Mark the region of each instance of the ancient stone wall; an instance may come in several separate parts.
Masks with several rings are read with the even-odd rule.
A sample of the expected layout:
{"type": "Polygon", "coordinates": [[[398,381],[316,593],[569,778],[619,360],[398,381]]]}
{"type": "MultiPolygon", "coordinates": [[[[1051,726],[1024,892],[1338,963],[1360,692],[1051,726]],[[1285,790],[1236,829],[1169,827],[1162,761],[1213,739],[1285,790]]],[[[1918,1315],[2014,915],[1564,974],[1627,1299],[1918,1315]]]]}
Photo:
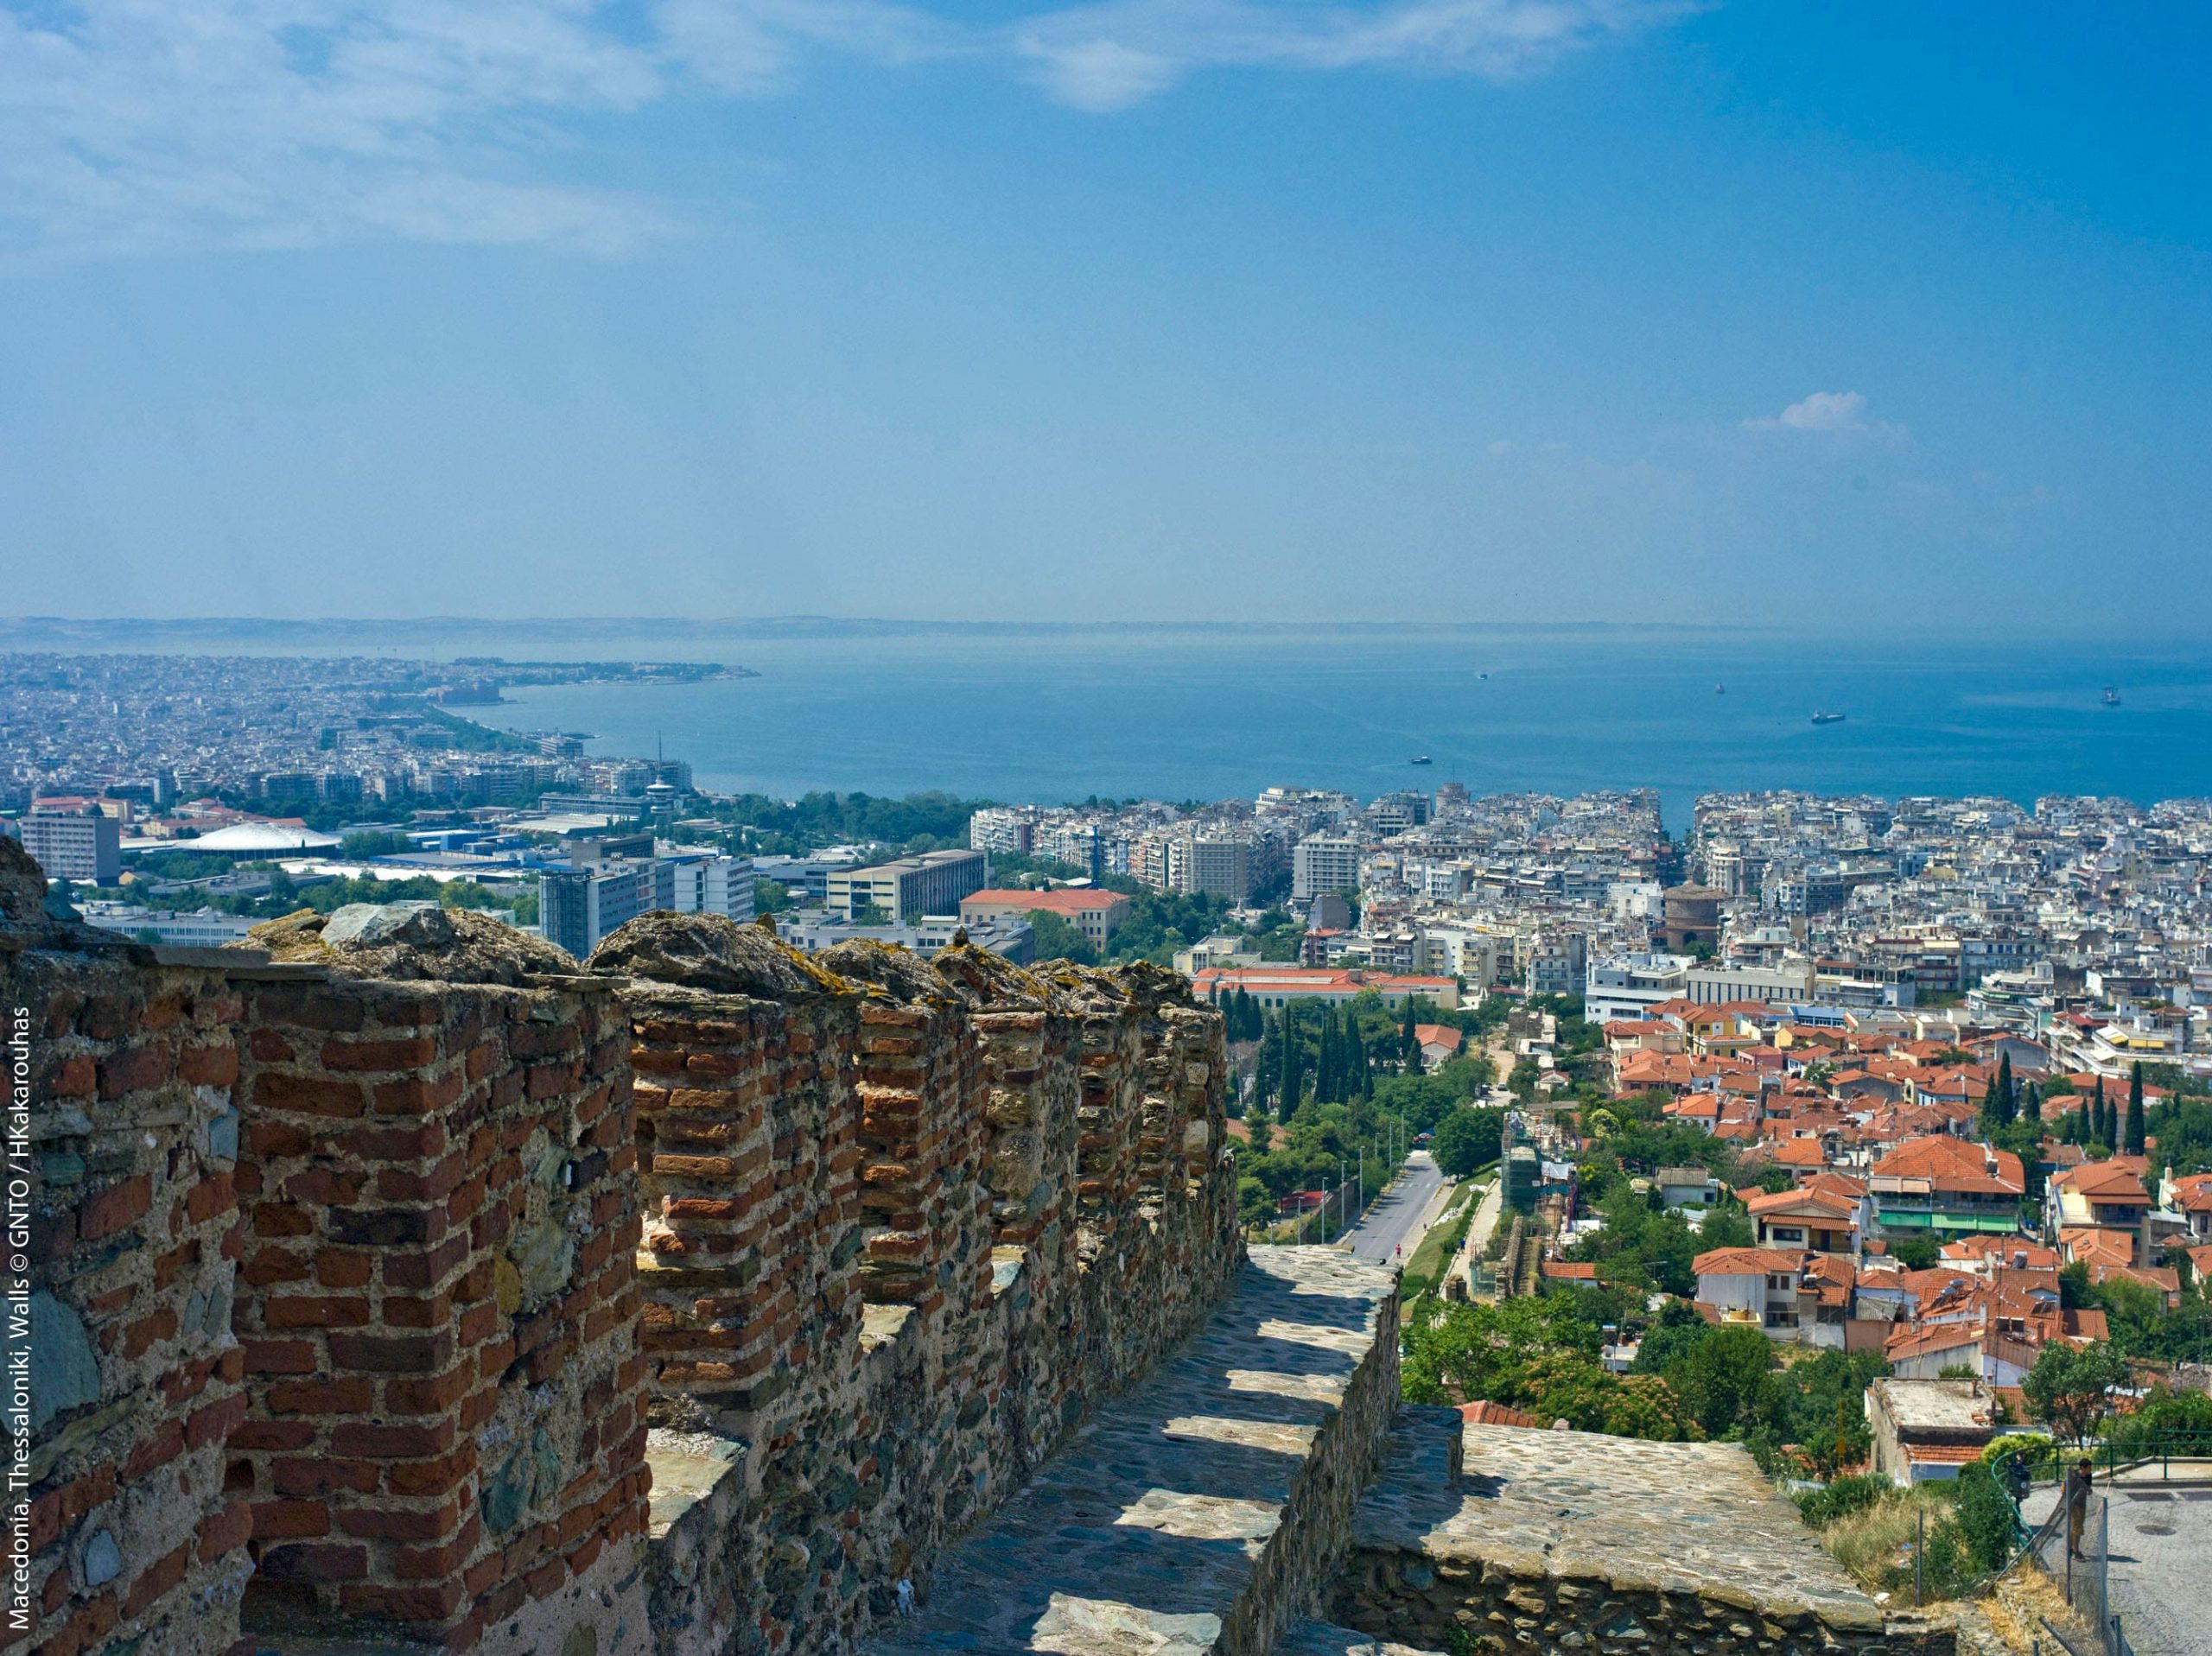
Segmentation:
{"type": "Polygon", "coordinates": [[[565,955],[480,917],[394,906],[272,923],[247,951],[150,951],[54,913],[35,867],[0,841],[0,965],[10,1006],[24,1006],[29,1104],[10,1154],[30,1211],[34,1553],[35,1649],[225,1656],[313,1634],[505,1653],[849,1650],[949,1544],[1026,1480],[1096,1404],[1140,1375],[1224,1294],[1242,1258],[1224,1138],[1221,1026],[1170,974],[1068,969],[1048,980],[963,947],[933,962],[864,944],[809,961],[760,929],[663,915],[625,929],[582,973],[565,955]]]}
{"type": "Polygon", "coordinates": [[[232,1485],[251,1498],[256,1572],[248,1590],[250,1621],[315,1627],[367,1620],[458,1647],[531,1647],[531,1627],[643,1619],[609,1587],[636,1574],[646,1492],[634,1272],[638,1212],[624,1011],[603,984],[524,987],[357,979],[340,962],[324,981],[247,985],[243,1088],[249,1147],[240,1190],[248,1236],[238,1317],[251,1408],[232,1440],[232,1485]]]}
{"type": "Polygon", "coordinates": [[[10,1122],[10,1252],[29,1257],[29,1298],[9,1303],[10,1355],[29,1348],[31,1645],[60,1656],[92,1649],[134,1648],[194,1656],[226,1652],[238,1638],[238,1596],[248,1573],[246,1503],[225,1488],[226,1441],[247,1407],[239,1350],[229,1330],[239,1240],[234,1188],[240,1117],[232,1100],[240,997],[219,970],[158,966],[122,941],[47,919],[40,904],[45,884],[11,841],[0,840],[0,1004],[22,1018],[10,1030],[31,1108],[10,1122]]]}
{"type": "Polygon", "coordinates": [[[1370,1635],[1440,1650],[1503,1653],[1532,1649],[1632,1651],[1656,1656],[1952,1656],[1955,1638],[1950,1625],[1889,1614],[1849,1580],[1738,1444],[1652,1443],[1589,1433],[1462,1424],[1452,1410],[1405,1406],[1394,1423],[1384,1471],[1360,1499],[1348,1558],[1328,1604],[1332,1621],[1370,1635]]]}
{"type": "Polygon", "coordinates": [[[696,917],[650,917],[608,939],[591,969],[622,979],[636,1037],[645,1212],[649,1412],[672,1496],[652,1565],[653,1620],[664,1651],[807,1652],[849,1648],[950,1540],[1002,1501],[1099,1399],[1141,1374],[1224,1291],[1239,1254],[1223,1139],[1221,1026],[1169,974],[1065,972],[1050,980],[957,946],[931,962],[862,942],[800,957],[762,930],[696,917]]]}

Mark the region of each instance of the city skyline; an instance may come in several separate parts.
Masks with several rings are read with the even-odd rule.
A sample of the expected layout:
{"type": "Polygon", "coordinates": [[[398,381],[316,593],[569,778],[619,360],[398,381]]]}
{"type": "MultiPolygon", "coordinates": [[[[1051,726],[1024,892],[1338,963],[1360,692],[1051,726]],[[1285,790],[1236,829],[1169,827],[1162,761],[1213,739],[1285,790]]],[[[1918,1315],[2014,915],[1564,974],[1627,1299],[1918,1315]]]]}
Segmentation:
{"type": "Polygon", "coordinates": [[[2205,117],[2187,86],[2206,23],[2167,13],[2090,30],[2056,14],[1411,1],[1380,8],[1117,5],[978,14],[896,6],[222,7],[123,21],[1,3],[0,559],[19,613],[812,613],[925,619],[1644,620],[1789,626],[1844,605],[1980,633],[2024,625],[2162,630],[2212,593],[2196,544],[2212,493],[2202,455],[2205,117]]]}

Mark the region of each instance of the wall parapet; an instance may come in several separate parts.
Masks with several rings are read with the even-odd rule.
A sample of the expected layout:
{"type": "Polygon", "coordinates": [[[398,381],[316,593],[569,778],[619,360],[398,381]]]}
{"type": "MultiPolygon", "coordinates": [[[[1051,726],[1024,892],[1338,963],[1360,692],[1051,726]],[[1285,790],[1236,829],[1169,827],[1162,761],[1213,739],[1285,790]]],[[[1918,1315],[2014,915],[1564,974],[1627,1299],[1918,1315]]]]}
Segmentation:
{"type": "Polygon", "coordinates": [[[761,929],[654,916],[610,938],[588,967],[482,917],[401,905],[302,915],[258,929],[248,949],[156,951],[78,924],[12,842],[0,841],[0,974],[30,1027],[33,1299],[35,1648],[237,1656],[311,1634],[509,1653],[849,1649],[944,1546],[1015,1488],[1096,1404],[1137,1377],[1224,1292],[1242,1256],[1224,1136],[1220,1023],[1169,974],[1057,968],[1042,975],[962,946],[933,961],[859,942],[810,960],[761,929]]]}
{"type": "Polygon", "coordinates": [[[899,1580],[923,1578],[943,1546],[1001,1501],[1101,1399],[1140,1376],[1226,1289],[1241,1254],[1224,1132],[1221,1023],[1172,974],[1060,967],[1033,974],[961,943],[930,961],[862,941],[801,956],[763,930],[697,915],[637,920],[603,943],[589,969],[624,980],[639,1082],[649,1415],[670,1476],[695,1482],[703,1464],[721,1470],[665,1509],[652,1589],[664,1650],[801,1652],[848,1648],[891,1607],[899,1580]]]}
{"type": "Polygon", "coordinates": [[[241,1351],[230,1329],[240,1247],[234,1183],[240,1155],[237,1082],[241,996],[219,969],[158,961],[153,952],[48,910],[43,878],[13,840],[0,839],[0,982],[30,1093],[28,1117],[10,1122],[10,1175],[29,1190],[27,1234],[10,1230],[10,1246],[29,1254],[28,1303],[21,1305],[29,1358],[29,1567],[34,1647],[61,1655],[131,1644],[186,1656],[221,1656],[239,1642],[239,1596],[249,1574],[247,1504],[226,1486],[227,1439],[248,1408],[241,1351]]]}

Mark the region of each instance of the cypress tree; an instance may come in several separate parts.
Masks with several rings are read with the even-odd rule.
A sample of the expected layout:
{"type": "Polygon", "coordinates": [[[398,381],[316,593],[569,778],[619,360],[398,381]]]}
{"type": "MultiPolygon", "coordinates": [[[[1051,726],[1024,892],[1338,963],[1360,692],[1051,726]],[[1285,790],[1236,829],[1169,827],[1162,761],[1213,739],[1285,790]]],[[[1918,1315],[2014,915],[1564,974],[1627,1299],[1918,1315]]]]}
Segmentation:
{"type": "Polygon", "coordinates": [[[1419,1064],[1421,1054],[1415,1031],[1415,1017],[1413,997],[1409,993],[1404,1000],[1402,1031],[1402,1062],[1407,1074],[1414,1073],[1419,1064]]]}
{"type": "Polygon", "coordinates": [[[1997,1085],[1997,1113],[1999,1126],[2011,1126],[2017,1117],[2017,1097],[2009,1053],[2001,1056],[1997,1085]]]}
{"type": "Polygon", "coordinates": [[[2095,1081],[2090,1103],[2090,1114],[2088,1143],[2107,1142],[2106,1100],[2102,1079],[2100,1075],[2095,1081]]]}
{"type": "Polygon", "coordinates": [[[1984,1137],[1993,1136],[1999,1124],[1999,1102],[1996,1082],[1993,1079],[1986,1086],[1984,1096],[1980,1107],[1979,1123],[1984,1137]]]}
{"type": "Polygon", "coordinates": [[[1282,1058],[1280,1110],[1281,1119],[1287,1122],[1297,1107],[1300,1070],[1293,1004],[1286,1003],[1279,1025],[1282,1058]]]}
{"type": "Polygon", "coordinates": [[[2131,1066],[2129,1098],[2125,1125],[2125,1154],[2143,1155],[2145,1148],[2145,1126],[2142,1066],[2138,1061],[2131,1066]]]}
{"type": "Polygon", "coordinates": [[[2023,1089],[2021,1102],[2021,1115],[2026,1121],[2040,1125],[2042,1118],[2040,1086],[2031,1080],[2023,1089]]]}
{"type": "Polygon", "coordinates": [[[1315,1059],[1314,1096],[1317,1102],[1331,1102],[1335,1101],[1334,1050],[1334,1011],[1325,1006],[1318,1032],[1315,1059]]]}

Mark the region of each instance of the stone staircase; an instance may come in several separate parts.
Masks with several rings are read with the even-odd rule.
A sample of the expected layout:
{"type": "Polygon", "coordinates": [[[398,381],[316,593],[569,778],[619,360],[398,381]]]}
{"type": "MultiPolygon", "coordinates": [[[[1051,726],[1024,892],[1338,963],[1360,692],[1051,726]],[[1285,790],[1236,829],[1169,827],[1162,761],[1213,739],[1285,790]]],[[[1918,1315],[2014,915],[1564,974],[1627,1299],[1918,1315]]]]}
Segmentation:
{"type": "Polygon", "coordinates": [[[1300,1621],[1343,1558],[1357,1502],[1378,1463],[1397,1400],[1396,1273],[1323,1247],[1255,1247],[1241,1283],[1188,1346],[1163,1363],[1146,1384],[1108,1406],[988,1523],[947,1554],[912,1620],[892,1623],[869,1646],[877,1656],[957,1651],[976,1656],[1047,1652],[1070,1656],[1263,1656],[1274,1651],[1398,1653],[1357,1634],[1300,1621]]]}

